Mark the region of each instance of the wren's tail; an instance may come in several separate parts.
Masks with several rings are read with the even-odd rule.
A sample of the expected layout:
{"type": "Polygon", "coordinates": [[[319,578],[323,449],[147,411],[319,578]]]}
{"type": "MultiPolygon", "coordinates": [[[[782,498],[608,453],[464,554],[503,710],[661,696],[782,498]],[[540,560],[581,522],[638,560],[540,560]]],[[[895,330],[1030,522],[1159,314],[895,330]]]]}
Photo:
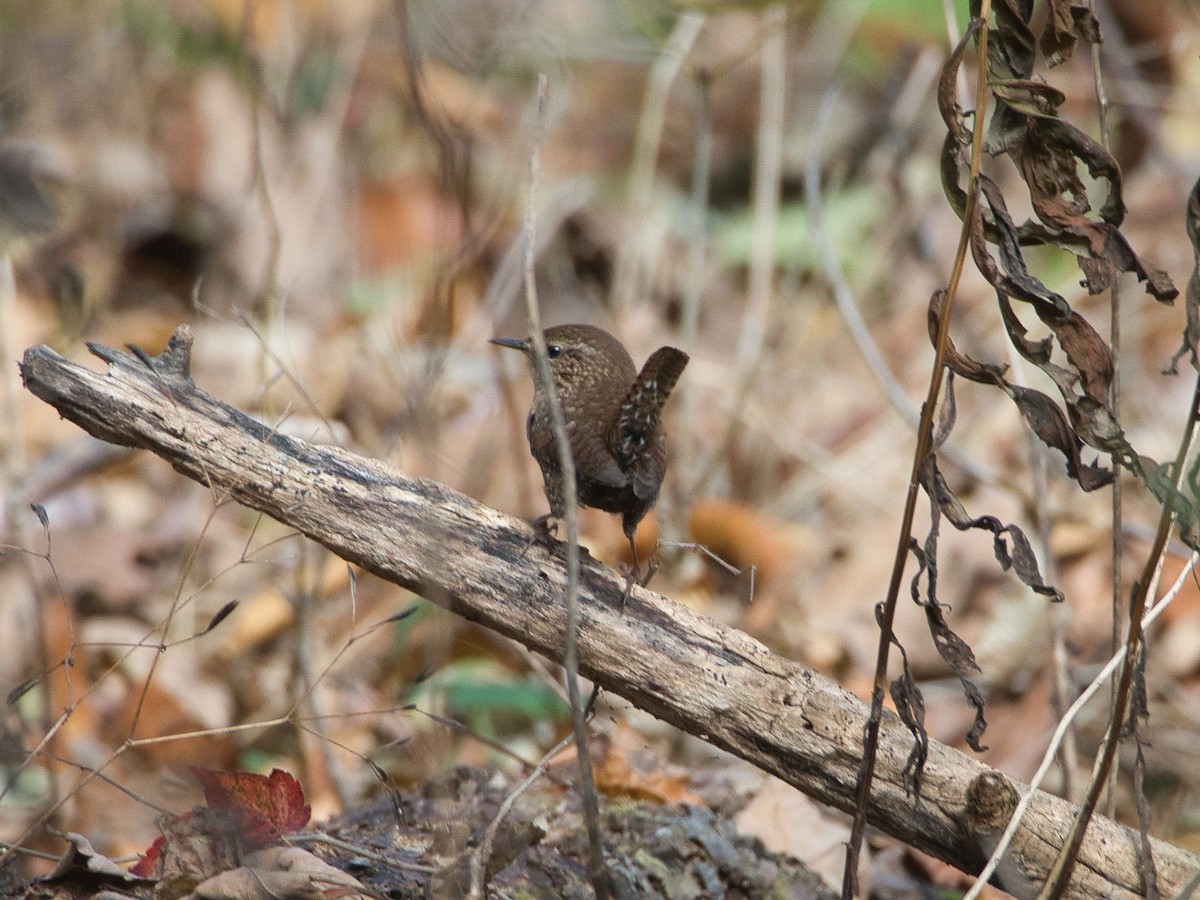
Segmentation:
{"type": "Polygon", "coordinates": [[[637,474],[644,467],[640,463],[649,461],[651,444],[657,432],[661,411],[689,360],[688,355],[673,347],[661,347],[651,355],[642,368],[621,406],[614,425],[612,444],[622,468],[635,473],[634,491],[640,497],[656,494],[662,477],[660,470],[656,479],[651,476],[646,479],[647,483],[641,484],[637,474]]]}
{"type": "Polygon", "coordinates": [[[631,408],[653,410],[653,414],[657,417],[690,359],[687,354],[673,347],[665,346],[655,351],[644,364],[621,410],[622,417],[631,408]]]}

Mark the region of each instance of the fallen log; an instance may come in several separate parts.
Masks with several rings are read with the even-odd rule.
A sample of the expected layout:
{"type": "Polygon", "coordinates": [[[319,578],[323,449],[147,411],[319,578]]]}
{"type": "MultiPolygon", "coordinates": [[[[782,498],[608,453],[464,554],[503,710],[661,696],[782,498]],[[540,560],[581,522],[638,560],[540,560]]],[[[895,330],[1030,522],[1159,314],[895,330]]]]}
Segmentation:
{"type": "MultiPolygon", "coordinates": [[[[564,645],[566,574],[562,558],[531,538],[530,526],[431,480],[414,478],[339,447],[315,445],[280,433],[199,390],[189,375],[192,329],[181,325],[160,357],[89,346],[109,367],[97,373],[39,345],[26,351],[20,371],[28,389],[90,434],[112,443],[147,449],[213,491],[288,524],[343,558],[558,661],[564,645]]],[[[773,654],[761,643],[649,590],[634,588],[622,613],[625,577],[585,556],[580,567],[580,673],[640,708],[785,780],[818,801],[851,812],[867,709],[860,700],[811,669],[773,654]]],[[[912,744],[910,734],[894,716],[886,717],[868,816],[873,826],[967,872],[979,872],[1024,786],[950,747],[931,741],[919,800],[906,791],[904,767],[912,744]]],[[[1066,897],[1136,898],[1143,895],[1138,835],[1109,819],[1093,819],[1066,897]]],[[[1001,886],[1018,896],[1033,896],[1045,878],[1075,813],[1072,804],[1039,791],[1001,869],[1001,886]]],[[[1176,897],[1200,871],[1200,857],[1164,842],[1152,841],[1161,893],[1176,897]]]]}

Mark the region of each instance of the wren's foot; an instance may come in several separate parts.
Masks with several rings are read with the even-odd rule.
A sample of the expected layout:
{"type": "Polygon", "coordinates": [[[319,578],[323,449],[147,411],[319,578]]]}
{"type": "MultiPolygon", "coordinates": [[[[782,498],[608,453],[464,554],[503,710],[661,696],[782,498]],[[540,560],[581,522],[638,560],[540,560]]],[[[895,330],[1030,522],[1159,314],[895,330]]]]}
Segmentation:
{"type": "MultiPolygon", "coordinates": [[[[567,550],[567,543],[557,537],[560,520],[550,514],[546,514],[529,521],[534,533],[533,540],[541,543],[551,550],[565,559],[567,550]]],[[[590,554],[586,547],[579,545],[580,558],[587,558],[590,554]]]]}
{"type": "Polygon", "coordinates": [[[546,514],[529,521],[535,533],[535,538],[549,545],[558,540],[556,536],[558,525],[558,520],[550,514],[546,514]]]}
{"type": "Polygon", "coordinates": [[[628,567],[623,563],[621,563],[620,569],[625,573],[626,579],[626,585],[620,603],[620,611],[623,616],[630,595],[632,587],[637,581],[636,574],[636,570],[633,566],[628,567]]]}

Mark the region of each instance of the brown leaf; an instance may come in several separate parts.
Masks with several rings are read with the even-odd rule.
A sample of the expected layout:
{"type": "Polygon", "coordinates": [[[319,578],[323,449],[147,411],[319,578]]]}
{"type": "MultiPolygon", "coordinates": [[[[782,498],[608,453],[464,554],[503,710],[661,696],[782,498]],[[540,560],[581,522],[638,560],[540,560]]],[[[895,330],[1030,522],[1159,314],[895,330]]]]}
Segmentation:
{"type": "Polygon", "coordinates": [[[168,815],[161,817],[159,824],[161,834],[131,870],[136,875],[158,879],[157,894],[166,897],[177,897],[190,893],[197,884],[214,874],[236,865],[241,854],[229,818],[203,807],[180,816],[168,815]]]}
{"type": "Polygon", "coordinates": [[[128,871],[124,869],[111,859],[97,852],[87,838],[77,833],[69,832],[64,835],[70,845],[53,869],[45,878],[46,881],[67,881],[95,886],[101,882],[131,882],[141,880],[141,874],[132,870],[128,871]]]}
{"type": "Polygon", "coordinates": [[[1021,251],[1019,234],[1009,215],[1000,188],[990,179],[980,176],[980,186],[992,217],[989,237],[997,243],[999,255],[999,269],[988,251],[982,214],[977,222],[971,224],[971,246],[974,259],[984,277],[999,291],[1011,297],[1033,304],[1040,315],[1055,318],[1068,315],[1071,309],[1062,297],[1048,288],[1029,272],[1021,251]]]}
{"type": "Polygon", "coordinates": [[[1041,369],[1054,383],[1064,397],[1074,396],[1074,389],[1079,380],[1077,374],[1052,362],[1053,340],[1049,337],[1036,341],[1028,339],[1026,330],[1006,296],[1002,292],[997,292],[997,300],[1004,326],[1011,342],[1020,355],[1041,369]]]}
{"type": "Polygon", "coordinates": [[[941,604],[923,604],[930,632],[940,656],[954,672],[962,677],[972,673],[979,673],[980,670],[970,646],[949,627],[945,620],[941,604]]]}
{"type": "Polygon", "coordinates": [[[364,898],[372,896],[359,881],[304,849],[297,847],[271,847],[248,854],[243,865],[221,872],[197,885],[196,895],[215,900],[274,900],[284,897],[300,900],[330,900],[334,898],[364,898]]]}
{"type": "Polygon", "coordinates": [[[997,27],[991,30],[988,36],[989,70],[1004,77],[1026,77],[1032,73],[1034,62],[1035,38],[1029,23],[1032,13],[1032,2],[1028,0],[1001,0],[993,6],[997,27]]]}
{"type": "Polygon", "coordinates": [[[1025,118],[1024,141],[1012,153],[1030,190],[1030,198],[1041,225],[1021,228],[1021,239],[1047,242],[1075,251],[1089,292],[1095,294],[1109,288],[1118,272],[1131,272],[1146,284],[1146,290],[1160,302],[1170,302],[1179,293],[1165,273],[1141,261],[1118,229],[1124,217],[1120,171],[1114,159],[1101,145],[1078,129],[1057,118],[1030,116],[1025,118]],[[1109,186],[1108,195],[1098,212],[1099,221],[1087,217],[1091,208],[1086,187],[1078,172],[1078,163],[1084,163],[1092,179],[1106,181],[1109,186]]]}
{"type": "Polygon", "coordinates": [[[976,711],[973,724],[964,738],[967,744],[976,752],[983,753],[988,749],[988,745],[983,745],[980,740],[987,727],[987,722],[984,715],[985,707],[985,701],[977,686],[971,680],[960,678],[968,702],[976,711]]]}
{"type": "MultiPolygon", "coordinates": [[[[1014,524],[1005,524],[995,517],[988,515],[972,518],[950,488],[937,466],[935,456],[930,455],[921,469],[920,484],[935,505],[931,510],[931,531],[924,550],[931,573],[931,581],[936,575],[935,561],[938,514],[944,514],[958,530],[982,529],[992,532],[995,555],[1004,569],[1012,568],[1022,581],[1036,592],[1060,601],[1063,597],[1058,590],[1043,581],[1034,555],[1022,530],[1014,524]],[[1015,549],[1010,553],[1005,537],[1012,540],[1015,549]]],[[[936,603],[936,597],[931,588],[927,603],[936,603]]]]}
{"type": "Polygon", "coordinates": [[[1044,444],[1063,453],[1069,475],[1076,480],[1085,491],[1095,490],[1110,483],[1113,477],[1112,472],[1096,465],[1083,463],[1081,457],[1082,442],[1072,429],[1065,414],[1051,398],[1039,391],[1009,384],[1009,392],[1025,420],[1044,444]]]}
{"type": "Polygon", "coordinates": [[[1049,66],[1056,66],[1072,58],[1079,37],[1090,43],[1098,45],[1101,41],[1099,26],[1088,5],[1070,0],[1050,0],[1048,7],[1049,11],[1040,40],[1041,49],[1049,66]]]}
{"type": "MultiPolygon", "coordinates": [[[[1003,375],[1007,371],[1004,365],[981,363],[959,352],[951,339],[947,338],[944,361],[950,370],[961,377],[980,383],[989,384],[1004,383],[1003,375]]],[[[942,307],[945,299],[945,290],[937,290],[932,294],[927,310],[927,325],[931,342],[936,341],[942,307]]]]}
{"type": "Polygon", "coordinates": [[[1044,583],[1041,579],[1036,556],[1024,532],[1016,525],[1009,525],[1005,530],[1012,545],[1011,552],[1003,542],[997,539],[994,546],[997,557],[1003,568],[1007,569],[1011,566],[1021,580],[1037,592],[1049,597],[1056,602],[1060,602],[1064,599],[1062,593],[1055,588],[1044,583]]]}
{"type": "Polygon", "coordinates": [[[1136,458],[1136,454],[1125,438],[1122,430],[1107,405],[1096,401],[1089,397],[1082,397],[1067,406],[1073,428],[1080,439],[1091,447],[1126,458],[1136,458]]]}
{"type": "Polygon", "coordinates": [[[914,745],[907,759],[902,774],[905,788],[915,796],[920,797],[924,766],[928,753],[928,736],[924,726],[925,708],[922,694],[912,678],[905,659],[904,672],[890,683],[889,691],[899,716],[914,737],[914,745]]]}
{"type": "Polygon", "coordinates": [[[964,112],[957,102],[958,92],[958,75],[966,49],[984,24],[980,19],[972,19],[962,37],[943,66],[939,78],[937,93],[938,105],[951,140],[958,146],[965,147],[971,145],[971,129],[966,125],[964,112]]]}
{"type": "Polygon", "coordinates": [[[1065,318],[1043,318],[1044,322],[1051,328],[1075,370],[1080,374],[1084,393],[1098,403],[1107,404],[1113,375],[1112,355],[1108,346],[1090,324],[1077,311],[1071,310],[1065,318]]]}
{"type": "Polygon", "coordinates": [[[1048,13],[1040,41],[1040,45],[1049,65],[1054,66],[1066,61],[1073,55],[1078,39],[1075,29],[1069,0],[1051,0],[1047,5],[1048,13]]]}

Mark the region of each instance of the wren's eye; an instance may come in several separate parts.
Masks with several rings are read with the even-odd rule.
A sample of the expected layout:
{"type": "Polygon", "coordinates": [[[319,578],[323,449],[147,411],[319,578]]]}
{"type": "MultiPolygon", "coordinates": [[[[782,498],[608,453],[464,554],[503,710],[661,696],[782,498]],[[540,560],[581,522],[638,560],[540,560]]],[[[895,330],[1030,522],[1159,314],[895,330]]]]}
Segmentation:
{"type": "Polygon", "coordinates": [[[558,357],[562,352],[562,346],[551,344],[547,346],[547,356],[552,359],[558,357]]]}

